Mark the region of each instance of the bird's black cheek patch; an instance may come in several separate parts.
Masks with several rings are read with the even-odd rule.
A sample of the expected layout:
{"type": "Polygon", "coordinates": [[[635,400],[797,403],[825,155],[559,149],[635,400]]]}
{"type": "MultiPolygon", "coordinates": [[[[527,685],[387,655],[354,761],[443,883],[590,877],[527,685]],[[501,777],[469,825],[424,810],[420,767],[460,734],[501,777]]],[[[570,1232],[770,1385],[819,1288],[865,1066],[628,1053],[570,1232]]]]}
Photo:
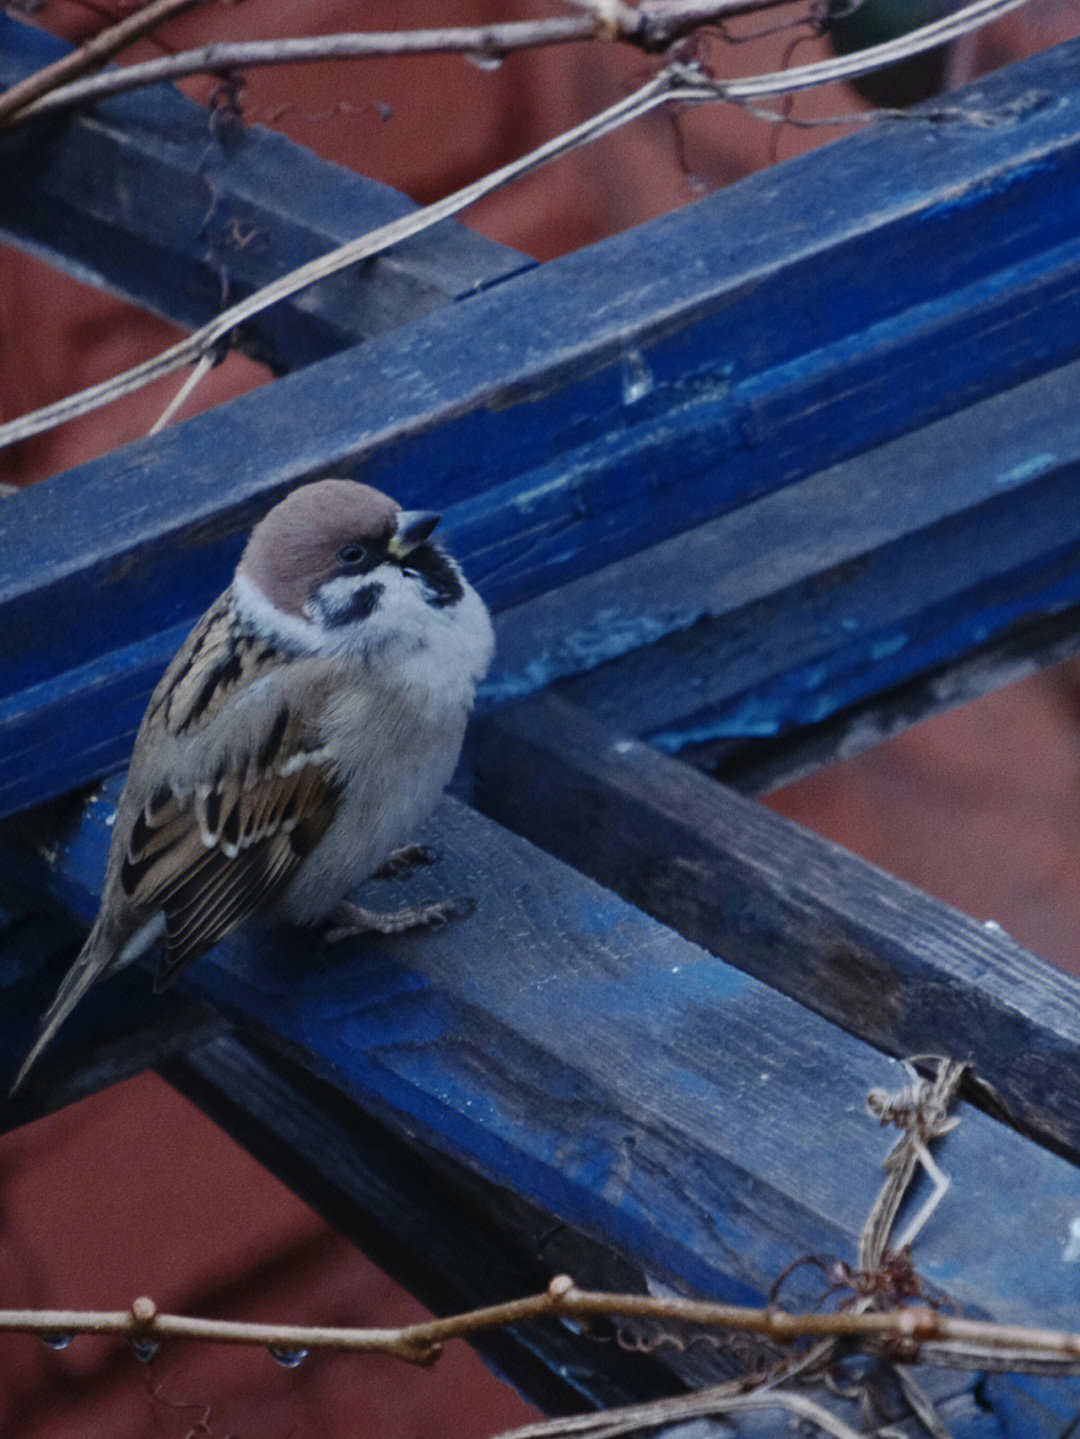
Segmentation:
{"type": "Polygon", "coordinates": [[[334,605],[324,605],[325,622],[328,627],[333,628],[367,619],[374,611],[385,588],[381,582],[372,582],[355,589],[344,601],[335,599],[334,605]]]}
{"type": "Polygon", "coordinates": [[[435,608],[443,608],[457,603],[463,598],[464,590],[460,577],[454,565],[436,545],[422,544],[412,551],[402,563],[405,570],[414,570],[422,577],[428,602],[435,608]]]}

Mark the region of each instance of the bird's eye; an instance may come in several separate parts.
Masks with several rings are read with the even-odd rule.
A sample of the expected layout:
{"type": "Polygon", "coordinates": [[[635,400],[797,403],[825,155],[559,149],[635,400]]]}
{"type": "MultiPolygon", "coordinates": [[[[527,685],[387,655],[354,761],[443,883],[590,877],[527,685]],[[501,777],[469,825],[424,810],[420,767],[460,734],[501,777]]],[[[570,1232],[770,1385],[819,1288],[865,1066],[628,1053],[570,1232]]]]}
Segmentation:
{"type": "Polygon", "coordinates": [[[338,551],[338,561],[345,567],[355,569],[361,567],[366,561],[368,556],[366,548],[357,542],[345,542],[338,551]]]}

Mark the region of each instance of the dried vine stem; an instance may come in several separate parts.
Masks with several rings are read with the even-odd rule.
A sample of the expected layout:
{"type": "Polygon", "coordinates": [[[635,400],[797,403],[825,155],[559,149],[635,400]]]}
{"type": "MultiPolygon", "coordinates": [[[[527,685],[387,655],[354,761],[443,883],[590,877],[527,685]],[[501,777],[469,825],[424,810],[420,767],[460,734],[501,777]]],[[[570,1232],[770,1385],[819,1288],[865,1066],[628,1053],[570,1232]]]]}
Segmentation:
{"type": "MultiPolygon", "coordinates": [[[[668,103],[698,104],[721,101],[744,104],[760,96],[793,91],[863,73],[943,43],[1024,4],[1027,0],[975,0],[963,10],[901,38],[851,55],[790,70],[737,81],[714,82],[695,66],[673,62],[629,96],[522,157],[442,199],[344,245],[300,267],[224,311],[193,334],[149,360],[102,383],[0,425],[0,449],[95,410],[218,350],[237,327],[272,305],[329,276],[457,214],[510,182],[668,103]]],[[[62,91],[44,98],[51,102],[62,91]]]]}
{"type": "Polygon", "coordinates": [[[708,1388],[683,1396],[621,1407],[613,1410],[540,1422],[504,1432],[494,1439],[565,1439],[569,1436],[584,1435],[592,1439],[613,1439],[617,1436],[706,1416],[724,1416],[776,1408],[784,1410],[794,1419],[806,1421],[834,1439],[866,1439],[820,1404],[807,1396],[786,1390],[774,1389],[744,1393],[738,1381],[708,1388]]]}
{"type": "Polygon", "coordinates": [[[1080,1373],[1080,1333],[992,1323],[949,1315],[921,1304],[871,1313],[848,1310],[799,1314],[772,1307],[755,1308],[673,1297],[582,1291],[565,1275],[555,1277],[544,1293],[395,1329],[317,1327],[217,1321],[159,1312],[151,1299],[142,1296],[126,1311],[0,1310],[0,1329],[41,1335],[112,1334],[133,1337],[180,1338],[265,1347],[327,1349],[388,1354],[418,1365],[434,1362],[445,1342],[497,1326],[553,1315],[568,1318],[637,1318],[759,1335],[783,1346],[802,1339],[852,1339],[874,1350],[884,1346],[901,1352],[907,1361],[916,1357],[965,1369],[992,1365],[1080,1373]]]}
{"type": "Polygon", "coordinates": [[[911,1088],[891,1096],[875,1090],[868,1096],[867,1105],[882,1125],[895,1123],[904,1131],[883,1163],[888,1177],[863,1228],[859,1249],[859,1269],[873,1271],[882,1263],[902,1201],[920,1165],[932,1180],[935,1189],[900,1239],[892,1243],[893,1250],[911,1245],[946,1193],[948,1183],[930,1156],[928,1145],[954,1128],[960,1121],[948,1114],[968,1066],[962,1062],[939,1060],[933,1080],[921,1080],[910,1060],[904,1064],[912,1081],[911,1088]]]}
{"type": "MultiPolygon", "coordinates": [[[[791,0],[643,0],[637,8],[621,3],[611,11],[595,5],[581,5],[582,14],[540,20],[388,32],[348,33],[272,40],[212,43],[198,49],[124,67],[94,81],[60,86],[66,80],[117,52],[128,39],[105,50],[101,48],[121,26],[112,27],[63,61],[37,73],[0,95],[0,121],[13,124],[108,95],[197,73],[275,65],[450,52],[498,59],[517,50],[601,39],[621,40],[653,53],[704,24],[716,23],[738,15],[789,4],[791,0]],[[85,52],[87,60],[65,73],[56,73],[62,65],[73,66],[85,52]]],[[[140,34],[158,22],[157,18],[135,28],[139,20],[158,5],[182,8],[198,0],[159,0],[122,23],[140,34]]]]}
{"type": "MultiPolygon", "coordinates": [[[[197,73],[243,70],[267,65],[452,51],[496,59],[517,49],[601,38],[610,31],[594,13],[545,20],[463,28],[327,36],[211,44],[200,49],[127,66],[57,88],[19,109],[6,123],[13,124],[133,89],[197,73]]],[[[1023,5],[1028,0],[975,0],[960,11],[890,41],[830,60],[750,78],[718,83],[710,98],[738,103],[858,76],[952,41],[1023,5]]],[[[663,4],[645,2],[630,13],[640,19],[639,25],[615,25],[611,37],[653,52],[696,28],[732,15],[779,4],[783,0],[716,0],[687,7],[677,20],[663,4]]]]}
{"type": "Polygon", "coordinates": [[[148,4],[115,24],[104,29],[73,51],[30,75],[0,93],[0,127],[38,98],[80,75],[99,66],[137,39],[145,35],[169,18],[202,2],[202,0],[153,0],[148,4]]]}
{"type": "Polygon", "coordinates": [[[673,65],[621,101],[516,160],[444,198],[366,234],[294,270],[227,309],[186,338],[139,365],[108,380],[0,425],[0,449],[97,409],[215,351],[238,326],[270,306],[327,277],[461,212],[483,197],[555,159],[674,99],[690,101],[715,96],[715,87],[695,71],[673,65]]]}

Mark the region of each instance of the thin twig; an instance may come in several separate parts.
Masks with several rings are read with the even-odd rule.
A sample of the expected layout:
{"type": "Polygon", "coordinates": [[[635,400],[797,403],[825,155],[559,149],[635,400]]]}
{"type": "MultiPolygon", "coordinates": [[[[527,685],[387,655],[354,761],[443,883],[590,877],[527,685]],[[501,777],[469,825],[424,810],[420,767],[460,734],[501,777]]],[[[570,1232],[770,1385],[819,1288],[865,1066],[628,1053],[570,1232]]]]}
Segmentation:
{"type": "Polygon", "coordinates": [[[713,91],[709,82],[669,68],[616,104],[518,159],[444,198],[366,234],[294,270],[237,303],[185,338],[147,361],[101,383],[0,425],[0,448],[86,414],[198,359],[227,339],[236,328],[270,306],[327,277],[455,215],[511,181],[673,99],[691,100],[713,91]]]}
{"type": "MultiPolygon", "coordinates": [[[[140,87],[196,73],[248,69],[267,65],[447,51],[497,58],[516,49],[597,38],[601,28],[593,13],[541,21],[515,22],[500,26],[327,36],[214,44],[196,50],[123,67],[64,86],[21,108],[8,122],[13,124],[140,87]]],[[[1028,0],[977,0],[951,15],[885,43],[828,60],[760,76],[718,83],[710,99],[738,103],[764,96],[782,94],[865,74],[958,38],[1025,4],[1028,0]]],[[[760,8],[760,4],[717,2],[693,7],[694,21],[685,20],[677,34],[734,12],[760,8]]],[[[647,21],[631,34],[620,32],[615,38],[653,50],[675,37],[676,29],[669,16],[651,40],[647,21]]]]}
{"type": "Polygon", "coordinates": [[[783,94],[854,78],[877,70],[948,43],[990,23],[1025,4],[1029,0],[973,0],[970,4],[946,17],[883,43],[830,59],[754,77],[717,83],[718,98],[738,103],[766,96],[783,94]]]}
{"type": "Polygon", "coordinates": [[[216,357],[211,351],[207,351],[199,359],[161,414],[148,431],[148,435],[157,434],[167,426],[180,408],[216,362],[216,357]]]}
{"type": "MultiPolygon", "coordinates": [[[[438,53],[455,53],[497,59],[522,49],[587,41],[604,37],[628,41],[648,50],[659,50],[702,24],[791,2],[785,0],[646,0],[638,9],[619,7],[638,20],[608,25],[591,6],[578,15],[479,26],[447,27],[388,32],[348,33],[257,41],[211,43],[197,49],[126,66],[92,81],[57,89],[51,80],[34,91],[35,95],[51,91],[47,98],[31,106],[22,98],[8,109],[20,111],[16,123],[105,96],[198,73],[292,63],[303,63],[438,53]]],[[[6,113],[2,100],[48,72],[42,70],[0,96],[0,120],[6,113]]]]}
{"type": "MultiPolygon", "coordinates": [[[[758,96],[795,90],[864,72],[935,45],[1019,7],[1027,0],[976,0],[964,10],[897,40],[849,56],[746,80],[713,83],[694,66],[671,64],[626,98],[524,156],[443,199],[366,234],[293,271],[226,310],[185,339],[142,364],[96,385],[0,425],[0,449],[104,406],[181,367],[198,361],[243,323],[274,304],[323,279],[463,211],[483,197],[556,158],[593,141],[667,103],[745,102],[758,96]]],[[[36,103],[54,102],[59,91],[36,103]]]]}
{"type": "Polygon", "coordinates": [[[925,1430],[930,1439],[952,1439],[951,1435],[943,1423],[935,1404],[915,1378],[911,1371],[904,1365],[897,1364],[892,1366],[892,1370],[906,1403],[925,1430]]]}
{"type": "Polygon", "coordinates": [[[185,1338],[239,1345],[386,1353],[413,1363],[430,1363],[444,1343],[497,1326],[553,1315],[580,1320],[599,1316],[642,1319],[760,1335],[782,1346],[809,1338],[848,1338],[874,1350],[883,1345],[903,1351],[906,1363],[917,1357],[962,1368],[976,1368],[1004,1360],[1021,1368],[1055,1366],[1063,1373],[1080,1369],[1080,1333],[995,1323],[946,1314],[925,1305],[911,1305],[890,1310],[795,1313],[773,1307],[756,1308],[676,1297],[582,1291],[566,1276],[556,1276],[545,1292],[452,1316],[393,1329],[317,1327],[242,1323],[160,1313],[145,1296],[123,1311],[0,1310],[0,1331],[18,1331],[42,1335],[109,1334],[162,1338],[185,1338]]]}
{"type": "Polygon", "coordinates": [[[867,1272],[877,1269],[882,1262],[899,1209],[920,1165],[930,1177],[935,1189],[901,1240],[891,1246],[897,1250],[913,1242],[947,1190],[949,1184],[931,1158],[927,1145],[949,1132],[959,1122],[948,1115],[967,1067],[965,1063],[940,1059],[934,1080],[923,1081],[908,1061],[907,1068],[913,1080],[911,1088],[894,1097],[874,1090],[868,1097],[868,1106],[882,1124],[895,1123],[905,1131],[883,1161],[888,1177],[862,1230],[858,1267],[867,1272]]]}
{"type": "Polygon", "coordinates": [[[202,0],[151,0],[153,1],[117,23],[102,30],[76,49],[4,90],[0,95],[0,125],[38,98],[91,69],[95,69],[137,39],[149,33],[168,18],[198,4],[202,0]]]}

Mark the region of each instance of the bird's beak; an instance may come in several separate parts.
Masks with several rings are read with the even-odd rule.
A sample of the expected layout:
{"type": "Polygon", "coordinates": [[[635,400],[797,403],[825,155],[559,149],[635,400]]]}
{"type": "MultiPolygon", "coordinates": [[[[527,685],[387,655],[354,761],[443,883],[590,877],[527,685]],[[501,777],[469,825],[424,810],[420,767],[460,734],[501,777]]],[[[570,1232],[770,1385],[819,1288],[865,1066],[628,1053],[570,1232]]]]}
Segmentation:
{"type": "Polygon", "coordinates": [[[388,544],[388,549],[391,556],[397,559],[404,558],[429,538],[441,519],[440,514],[423,511],[400,511],[397,516],[396,529],[388,544]]]}

